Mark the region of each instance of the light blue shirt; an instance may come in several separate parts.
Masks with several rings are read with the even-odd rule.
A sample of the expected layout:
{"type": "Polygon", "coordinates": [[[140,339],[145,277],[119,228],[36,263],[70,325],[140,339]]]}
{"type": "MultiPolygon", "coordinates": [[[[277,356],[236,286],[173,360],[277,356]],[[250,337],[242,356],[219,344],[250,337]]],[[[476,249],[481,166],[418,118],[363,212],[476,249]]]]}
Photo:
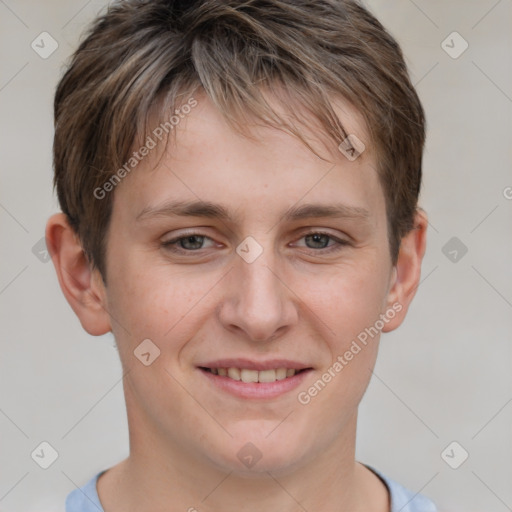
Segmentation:
{"type": "MultiPolygon", "coordinates": [[[[375,473],[385,484],[388,488],[391,499],[391,512],[437,512],[437,509],[433,502],[424,496],[413,492],[405,488],[398,483],[386,477],[370,466],[365,465],[369,469],[375,473]]],[[[97,493],[96,484],[99,476],[107,470],[104,470],[96,475],[82,487],[73,491],[67,496],[66,503],[65,512],[104,512],[97,493]]]]}

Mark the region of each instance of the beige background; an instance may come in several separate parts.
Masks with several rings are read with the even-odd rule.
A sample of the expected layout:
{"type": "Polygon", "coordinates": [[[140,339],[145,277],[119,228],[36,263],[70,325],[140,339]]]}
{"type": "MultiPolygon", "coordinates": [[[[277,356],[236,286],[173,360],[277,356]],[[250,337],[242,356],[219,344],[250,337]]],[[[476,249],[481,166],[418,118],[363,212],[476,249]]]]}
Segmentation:
{"type": "MultiPolygon", "coordinates": [[[[379,363],[361,407],[357,457],[415,491],[421,491],[434,499],[442,510],[500,512],[512,509],[512,388],[511,384],[512,270],[512,184],[511,161],[512,103],[511,0],[371,0],[366,3],[401,43],[428,116],[428,141],[424,164],[425,177],[421,203],[430,215],[429,245],[423,268],[423,281],[406,323],[396,332],[383,336],[379,363]],[[440,43],[456,30],[470,46],[456,60],[447,54],[440,43]],[[440,455],[453,440],[460,444],[450,454],[455,462],[464,448],[470,456],[457,470],[448,466],[440,455]],[[443,247],[454,236],[467,247],[468,252],[454,263],[443,252],[443,247]]],[[[0,366],[0,510],[18,512],[64,511],[64,496],[97,473],[127,456],[128,441],[119,362],[111,337],[91,338],[82,329],[60,292],[52,265],[33,247],[42,239],[46,218],[59,208],[51,190],[52,99],[57,82],[85,24],[105,5],[100,1],[68,1],[0,0],[0,85],[1,155],[0,224],[2,233],[0,279],[1,345],[0,366]],[[31,453],[44,440],[58,450],[58,459],[45,471],[32,460],[31,453]],[[45,60],[31,49],[31,42],[43,31],[49,32],[60,46],[45,60]]],[[[450,36],[445,45],[452,54],[462,48],[459,36],[450,36]]]]}

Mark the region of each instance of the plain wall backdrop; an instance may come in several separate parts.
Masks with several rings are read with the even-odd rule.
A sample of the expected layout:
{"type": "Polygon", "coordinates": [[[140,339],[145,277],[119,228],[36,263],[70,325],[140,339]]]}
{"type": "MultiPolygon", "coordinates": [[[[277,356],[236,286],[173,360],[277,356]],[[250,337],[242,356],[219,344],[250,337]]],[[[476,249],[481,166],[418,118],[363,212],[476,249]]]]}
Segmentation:
{"type": "MultiPolygon", "coordinates": [[[[428,119],[428,138],[424,161],[424,179],[420,205],[429,213],[430,225],[422,281],[406,321],[398,331],[383,335],[375,373],[360,408],[357,457],[411,489],[429,495],[442,510],[457,512],[504,512],[512,509],[512,393],[511,362],[512,294],[512,175],[511,171],[512,99],[512,2],[508,0],[373,0],[365,2],[402,45],[428,119]]],[[[0,371],[0,510],[15,512],[64,511],[64,497],[99,471],[117,463],[128,455],[128,436],[120,366],[112,335],[95,338],[85,333],[62,295],[52,263],[46,257],[42,240],[47,218],[59,208],[52,191],[53,93],[69,56],[75,49],[85,25],[105,6],[105,2],[80,0],[0,0],[0,84],[1,156],[0,223],[2,233],[0,279],[1,342],[0,371]],[[43,441],[49,443],[59,456],[47,470],[35,463],[43,441]],[[49,57],[53,42],[41,32],[48,32],[59,46],[49,57]]]]}

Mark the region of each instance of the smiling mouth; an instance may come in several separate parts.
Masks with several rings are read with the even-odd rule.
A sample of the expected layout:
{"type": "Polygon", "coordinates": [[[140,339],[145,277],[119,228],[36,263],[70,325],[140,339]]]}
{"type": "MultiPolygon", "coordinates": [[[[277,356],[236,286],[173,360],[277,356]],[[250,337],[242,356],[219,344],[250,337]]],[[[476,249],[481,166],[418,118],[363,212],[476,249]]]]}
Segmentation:
{"type": "Polygon", "coordinates": [[[222,377],[226,377],[236,381],[241,381],[245,383],[270,383],[287,379],[305,371],[311,370],[311,368],[298,369],[282,368],[270,369],[258,371],[259,370],[232,367],[228,368],[216,368],[198,367],[203,371],[222,377]]]}

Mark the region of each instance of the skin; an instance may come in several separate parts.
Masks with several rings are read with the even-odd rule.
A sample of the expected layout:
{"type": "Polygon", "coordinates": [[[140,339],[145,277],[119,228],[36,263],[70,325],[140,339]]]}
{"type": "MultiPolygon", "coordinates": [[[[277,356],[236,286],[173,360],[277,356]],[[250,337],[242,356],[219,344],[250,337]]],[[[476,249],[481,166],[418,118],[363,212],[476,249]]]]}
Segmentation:
{"type": "Polygon", "coordinates": [[[100,476],[97,489],[105,511],[228,511],[390,511],[387,489],[376,475],[355,460],[357,408],[369,382],[378,351],[379,336],[375,336],[306,406],[298,402],[297,393],[308,389],[349,348],[353,340],[397,303],[402,309],[383,326],[386,333],[401,325],[419,282],[421,261],[425,250],[427,219],[422,211],[417,212],[414,229],[403,238],[398,261],[393,266],[389,252],[384,194],[376,173],[376,159],[359,113],[339,99],[335,106],[347,130],[366,142],[366,151],[352,163],[337,150],[329,152],[331,163],[320,159],[296,138],[270,127],[253,126],[254,141],[235,132],[205,96],[196,96],[199,105],[177,127],[176,144],[170,143],[166,153],[155,151],[116,187],[107,244],[106,284],[84,258],[80,244],[62,213],[51,217],[46,228],[47,243],[65,296],[87,332],[96,336],[113,331],[125,372],[124,385],[130,436],[130,456],[100,476]],[[197,367],[200,363],[230,356],[255,360],[283,358],[302,362],[313,368],[298,388],[273,399],[240,399],[216,388],[197,367]],[[224,206],[230,217],[224,219],[196,216],[155,215],[136,220],[141,211],[173,201],[206,201],[224,206]],[[351,206],[367,212],[365,216],[283,219],[286,210],[306,204],[351,206]],[[175,252],[163,243],[192,232],[205,236],[203,249],[175,252]],[[132,353],[148,337],[162,352],[150,366],[144,366],[132,353]],[[243,260],[234,249],[249,235],[264,249],[252,264],[243,260]],[[236,455],[248,441],[255,445],[263,457],[251,469],[244,466],[236,455]],[[320,245],[305,235],[321,231],[334,238],[320,237],[320,245]]]}

